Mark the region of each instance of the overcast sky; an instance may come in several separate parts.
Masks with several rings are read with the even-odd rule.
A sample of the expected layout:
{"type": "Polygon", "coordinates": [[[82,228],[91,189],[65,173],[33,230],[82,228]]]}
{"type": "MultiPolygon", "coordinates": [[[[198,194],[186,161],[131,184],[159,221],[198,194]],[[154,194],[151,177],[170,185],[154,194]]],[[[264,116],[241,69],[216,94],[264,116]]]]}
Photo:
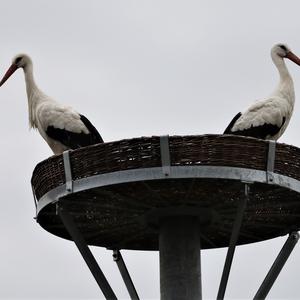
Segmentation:
{"type": "MultiPolygon", "coordinates": [[[[286,42],[295,53],[300,55],[300,1],[255,0],[247,1],[232,0],[222,1],[211,0],[201,1],[86,1],[32,1],[0,0],[0,77],[7,70],[14,55],[24,51],[33,58],[36,82],[44,92],[58,101],[71,105],[90,119],[98,129],[105,141],[110,141],[133,137],[157,135],[221,133],[235,114],[244,109],[255,100],[268,96],[277,84],[278,76],[270,58],[270,48],[277,42],[286,42]]],[[[33,219],[35,211],[30,182],[32,171],[38,162],[52,155],[51,150],[37,132],[29,131],[27,103],[23,72],[19,70],[0,90],[0,99],[2,106],[0,122],[1,133],[0,146],[1,209],[0,214],[0,299],[99,299],[102,295],[75,246],[70,242],[51,235],[40,227],[33,219]]],[[[238,247],[236,253],[226,295],[228,299],[251,299],[255,293],[287,237],[269,241],[238,247]]],[[[123,255],[138,291],[142,299],[157,299],[159,295],[158,252],[123,251],[123,255]]],[[[298,245],[289,260],[270,293],[270,298],[299,299],[300,244],[298,245]]],[[[227,249],[202,251],[203,295],[205,299],[215,298],[227,249]]],[[[288,67],[295,81],[296,107],[290,124],[280,141],[300,147],[300,106],[297,102],[297,97],[300,93],[300,67],[289,62],[288,67]]],[[[128,295],[109,251],[101,248],[91,248],[117,295],[125,300],[128,295]]]]}

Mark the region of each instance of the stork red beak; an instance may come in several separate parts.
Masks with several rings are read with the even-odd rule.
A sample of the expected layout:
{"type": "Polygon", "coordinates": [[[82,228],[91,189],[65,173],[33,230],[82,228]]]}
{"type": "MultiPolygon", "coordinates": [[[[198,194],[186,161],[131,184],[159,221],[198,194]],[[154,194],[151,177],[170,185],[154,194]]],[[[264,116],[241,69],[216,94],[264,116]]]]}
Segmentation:
{"type": "Polygon", "coordinates": [[[18,66],[16,64],[12,64],[5,74],[0,83],[0,87],[4,84],[9,77],[18,69],[18,66]]]}
{"type": "Polygon", "coordinates": [[[296,55],[291,52],[287,52],[289,53],[286,55],[286,58],[290,59],[292,61],[298,65],[300,66],[300,58],[296,56],[296,55]]]}

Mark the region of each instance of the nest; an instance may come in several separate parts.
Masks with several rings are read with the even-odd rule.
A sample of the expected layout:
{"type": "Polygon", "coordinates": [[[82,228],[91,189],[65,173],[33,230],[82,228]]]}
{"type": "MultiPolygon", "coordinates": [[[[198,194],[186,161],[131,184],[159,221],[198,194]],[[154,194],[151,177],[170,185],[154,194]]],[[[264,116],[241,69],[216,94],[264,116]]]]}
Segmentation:
{"type": "MultiPolygon", "coordinates": [[[[127,249],[158,250],[158,233],[159,223],[153,223],[148,219],[157,211],[172,209],[198,211],[201,236],[201,248],[212,248],[228,246],[229,239],[239,200],[244,196],[244,183],[239,180],[230,180],[222,178],[164,178],[155,180],[139,180],[132,182],[105,185],[64,195],[60,200],[70,212],[88,244],[110,248],[127,249]]],[[[202,135],[198,136],[171,136],[169,139],[170,167],[183,166],[189,167],[198,166],[211,166],[241,168],[264,171],[267,169],[269,142],[258,139],[227,135],[202,135]]],[[[244,217],[238,244],[252,243],[286,234],[300,227],[300,194],[282,186],[264,183],[252,183],[250,189],[250,196],[244,217]]],[[[160,137],[155,136],[130,139],[95,145],[71,151],[70,158],[72,177],[74,181],[99,175],[122,171],[155,168],[162,166],[160,143],[160,137]]],[[[50,191],[65,184],[65,175],[63,157],[59,155],[50,158],[38,164],[33,172],[32,185],[38,201],[50,191]]],[[[300,181],[300,149],[292,146],[277,143],[273,172],[300,181]]],[[[71,239],[56,213],[55,204],[50,203],[40,211],[37,217],[41,226],[50,232],[64,238],[71,239]]]]}

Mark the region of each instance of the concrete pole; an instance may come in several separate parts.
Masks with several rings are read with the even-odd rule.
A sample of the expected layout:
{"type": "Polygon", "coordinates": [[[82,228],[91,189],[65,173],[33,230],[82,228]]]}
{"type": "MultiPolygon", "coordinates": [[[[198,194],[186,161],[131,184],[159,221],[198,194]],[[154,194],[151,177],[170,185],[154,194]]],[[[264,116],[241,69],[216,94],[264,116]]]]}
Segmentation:
{"type": "Polygon", "coordinates": [[[193,216],[174,216],[163,218],[160,224],[159,242],[160,264],[160,278],[161,300],[182,300],[186,299],[191,300],[198,300],[202,298],[201,287],[200,245],[199,229],[198,218],[193,216]]]}

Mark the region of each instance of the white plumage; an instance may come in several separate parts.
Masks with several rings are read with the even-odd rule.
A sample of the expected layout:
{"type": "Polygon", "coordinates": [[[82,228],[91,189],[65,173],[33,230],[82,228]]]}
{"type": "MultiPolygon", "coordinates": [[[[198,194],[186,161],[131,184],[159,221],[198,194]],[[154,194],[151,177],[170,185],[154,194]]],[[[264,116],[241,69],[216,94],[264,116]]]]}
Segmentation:
{"type": "Polygon", "coordinates": [[[75,149],[81,147],[103,142],[101,136],[87,118],[77,112],[73,108],[61,104],[44,94],[37,86],[34,80],[33,73],[33,67],[31,58],[25,54],[20,54],[14,58],[11,66],[6,73],[0,83],[0,87],[18,68],[23,68],[25,76],[26,87],[28,100],[29,118],[30,127],[36,128],[55,154],[59,154],[68,149],[75,149]]]}
{"type": "Polygon", "coordinates": [[[297,56],[293,54],[288,46],[283,44],[277,44],[271,48],[271,56],[274,63],[278,70],[280,76],[280,80],[278,86],[268,99],[261,100],[256,102],[252,105],[243,113],[238,113],[230,123],[224,132],[224,134],[233,134],[245,136],[249,136],[264,139],[268,139],[277,140],[283,133],[287,127],[293,111],[295,99],[293,81],[284,61],[284,58],[288,58],[300,66],[300,60],[297,56]]]}

